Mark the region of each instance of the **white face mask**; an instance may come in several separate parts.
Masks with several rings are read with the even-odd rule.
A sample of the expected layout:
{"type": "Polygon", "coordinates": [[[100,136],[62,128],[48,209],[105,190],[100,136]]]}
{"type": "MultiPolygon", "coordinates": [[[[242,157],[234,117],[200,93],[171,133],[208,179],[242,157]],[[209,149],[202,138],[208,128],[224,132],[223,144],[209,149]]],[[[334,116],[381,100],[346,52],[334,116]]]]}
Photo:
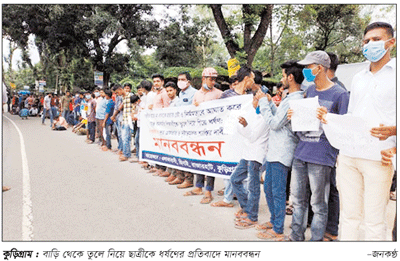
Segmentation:
{"type": "Polygon", "coordinates": [[[185,89],[187,87],[188,81],[178,81],[178,83],[177,84],[180,89],[185,89]]]}

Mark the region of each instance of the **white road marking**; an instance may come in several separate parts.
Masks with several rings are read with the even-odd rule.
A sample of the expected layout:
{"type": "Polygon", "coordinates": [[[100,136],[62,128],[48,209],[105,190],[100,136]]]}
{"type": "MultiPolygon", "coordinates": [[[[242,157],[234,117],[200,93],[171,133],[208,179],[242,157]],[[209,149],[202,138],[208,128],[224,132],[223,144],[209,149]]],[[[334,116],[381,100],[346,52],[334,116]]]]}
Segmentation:
{"type": "Polygon", "coordinates": [[[22,241],[33,241],[33,227],[32,223],[33,219],[32,206],[31,198],[30,179],[28,164],[24,140],[22,133],[18,127],[11,119],[4,115],[2,116],[9,120],[15,127],[19,135],[21,147],[22,164],[23,192],[22,225],[22,241]]]}

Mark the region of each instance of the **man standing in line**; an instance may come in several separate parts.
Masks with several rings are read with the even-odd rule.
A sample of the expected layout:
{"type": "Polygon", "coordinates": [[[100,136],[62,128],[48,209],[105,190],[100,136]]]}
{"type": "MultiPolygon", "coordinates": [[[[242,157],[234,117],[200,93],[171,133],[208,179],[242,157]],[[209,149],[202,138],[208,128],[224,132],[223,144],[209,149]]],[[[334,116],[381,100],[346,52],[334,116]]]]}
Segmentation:
{"type": "Polygon", "coordinates": [[[260,111],[270,128],[270,134],[268,142],[268,151],[266,157],[266,173],[264,183],[264,190],[270,214],[271,214],[270,221],[259,225],[255,228],[262,231],[257,234],[259,238],[272,241],[284,241],[284,229],[285,211],[287,176],[292,165],[295,149],[298,143],[298,138],[292,131],[291,123],[287,118],[290,100],[304,99],[304,93],[301,89],[301,84],[304,79],[302,71],[304,67],[296,63],[298,62],[293,60],[284,63],[280,66],[282,69],[282,77],[281,81],[283,89],[288,91],[288,95],[283,98],[278,107],[275,104],[270,95],[264,93],[259,91],[256,96],[259,100],[260,111]]]}
{"type": "Polygon", "coordinates": [[[68,119],[68,116],[70,112],[69,109],[69,105],[71,101],[70,91],[66,91],[65,95],[61,97],[60,104],[61,102],[61,110],[62,116],[64,119],[68,119]]]}
{"type": "MultiPolygon", "coordinates": [[[[386,211],[394,169],[392,164],[381,164],[381,151],[385,149],[391,149],[396,147],[396,140],[394,136],[382,141],[378,139],[379,135],[372,133],[377,139],[366,148],[348,147],[341,149],[338,159],[337,173],[338,187],[340,196],[341,234],[340,240],[348,240],[355,241],[359,240],[359,230],[363,217],[365,225],[365,241],[386,240],[386,211]]],[[[396,126],[396,60],[391,58],[390,51],[395,46],[394,30],[390,24],[382,22],[376,22],[367,26],[364,31],[363,46],[363,54],[370,62],[370,66],[356,74],[353,79],[350,91],[350,98],[348,114],[364,119],[371,129],[384,126],[396,126]]],[[[321,122],[326,122],[323,115],[327,113],[326,109],[320,108],[324,111],[319,111],[321,122]]]]}
{"type": "MultiPolygon", "coordinates": [[[[196,92],[193,98],[193,104],[196,106],[203,102],[218,99],[222,96],[222,91],[214,87],[218,75],[217,71],[213,68],[209,67],[204,69],[202,73],[202,85],[200,89],[196,92]]],[[[213,200],[212,193],[211,193],[214,189],[214,185],[215,177],[207,176],[207,182],[206,191],[203,198],[200,203],[203,204],[208,204],[213,200]]],[[[201,195],[203,194],[202,188],[204,187],[205,175],[200,174],[196,174],[197,179],[196,182],[196,188],[184,194],[184,196],[201,195]]]]}
{"type": "MultiPolygon", "coordinates": [[[[330,184],[330,174],[336,162],[338,150],[332,147],[328,141],[321,126],[319,131],[311,132],[298,132],[300,140],[295,150],[292,173],[292,189],[294,212],[292,218],[292,232],[290,236],[290,240],[297,241],[304,241],[304,235],[306,228],[308,210],[309,186],[311,193],[311,204],[314,214],[311,226],[311,241],[322,241],[324,237],[328,216],[328,200],[330,184]]],[[[318,96],[318,100],[319,104],[327,108],[330,113],[341,114],[347,114],[347,109],[349,96],[347,91],[330,80],[327,75],[327,71],[330,67],[330,59],[328,54],[323,51],[315,51],[310,53],[302,60],[298,64],[306,66],[303,73],[307,81],[315,83],[306,90],[306,97],[309,98],[318,96]]],[[[291,117],[293,112],[288,114],[289,120],[291,117]]]]}
{"type": "MultiPolygon", "coordinates": [[[[223,92],[220,98],[221,99],[242,95],[246,94],[246,91],[252,86],[248,86],[244,80],[245,76],[247,81],[249,77],[252,78],[254,83],[255,76],[249,67],[245,66],[240,68],[236,73],[238,75],[233,76],[235,80],[231,83],[231,88],[223,92]],[[240,83],[238,77],[240,72],[240,83]]],[[[224,180],[224,196],[223,200],[215,202],[210,205],[213,207],[233,207],[233,203],[232,203],[234,195],[231,180],[232,179],[228,178],[224,180]]],[[[246,186],[247,190],[247,183],[246,186]]]]}
{"type": "Polygon", "coordinates": [[[118,84],[113,87],[116,94],[115,101],[115,107],[113,115],[112,114],[111,119],[116,125],[117,133],[118,147],[115,151],[118,155],[122,155],[123,147],[123,143],[121,134],[122,132],[122,124],[123,112],[122,114],[123,108],[123,97],[122,95],[123,89],[121,85],[118,84]]]}
{"type": "MultiPolygon", "coordinates": [[[[133,109],[133,105],[131,102],[131,97],[132,95],[131,90],[131,86],[130,84],[126,84],[123,89],[122,91],[123,101],[122,105],[123,109],[123,117],[121,127],[121,135],[123,147],[122,155],[120,155],[119,160],[122,161],[127,161],[131,156],[131,142],[132,130],[131,128],[132,124],[132,120],[131,116],[133,109]]],[[[121,105],[120,108],[118,109],[121,109],[121,105]]]]}
{"type": "Polygon", "coordinates": [[[105,144],[105,141],[103,135],[104,120],[105,118],[107,105],[107,101],[105,97],[105,93],[104,90],[99,90],[99,95],[97,99],[96,100],[96,127],[99,140],[98,143],[101,146],[105,144]]]}
{"type": "Polygon", "coordinates": [[[87,101],[88,107],[87,115],[88,129],[88,136],[87,143],[89,144],[93,144],[95,140],[96,126],[96,117],[95,119],[96,113],[96,100],[94,99],[94,95],[89,92],[86,92],[85,97],[87,101]]]}
{"type": "Polygon", "coordinates": [[[45,125],[46,112],[47,113],[48,111],[50,118],[50,126],[54,125],[53,124],[53,112],[51,108],[51,105],[52,95],[53,94],[49,93],[45,96],[44,100],[43,105],[42,124],[45,125]]]}
{"type": "MultiPolygon", "coordinates": [[[[152,105],[149,105],[149,109],[158,109],[168,107],[171,101],[171,100],[168,96],[166,91],[164,87],[164,79],[163,75],[159,74],[155,74],[152,76],[153,82],[153,87],[156,93],[152,105]]],[[[164,166],[159,165],[155,164],[157,165],[149,171],[154,172],[154,176],[166,177],[170,175],[166,171],[166,167],[164,166]]]]}
{"type": "Polygon", "coordinates": [[[147,96],[149,92],[150,92],[152,88],[152,83],[146,80],[142,81],[138,87],[138,91],[137,93],[140,98],[140,101],[138,105],[137,113],[135,116],[134,120],[138,121],[137,122],[137,128],[135,138],[136,156],[137,157],[129,161],[133,163],[138,162],[139,162],[140,144],[140,125],[141,127],[140,120],[140,115],[142,111],[146,109],[147,105],[147,96]]]}
{"type": "MultiPolygon", "coordinates": [[[[179,94],[179,98],[175,106],[177,107],[182,106],[191,105],[193,101],[193,97],[197,90],[191,86],[191,76],[189,72],[183,72],[178,75],[178,81],[177,85],[180,90],[179,94]]],[[[172,185],[177,185],[178,189],[193,187],[194,174],[186,171],[174,170],[171,174],[165,181],[172,185]]]]}

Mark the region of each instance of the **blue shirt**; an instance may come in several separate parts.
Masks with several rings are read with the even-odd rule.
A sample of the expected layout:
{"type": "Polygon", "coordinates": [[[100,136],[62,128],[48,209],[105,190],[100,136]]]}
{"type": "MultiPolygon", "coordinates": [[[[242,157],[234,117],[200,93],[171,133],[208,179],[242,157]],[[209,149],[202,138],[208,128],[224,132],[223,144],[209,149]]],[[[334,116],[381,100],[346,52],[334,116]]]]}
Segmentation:
{"type": "MultiPolygon", "coordinates": [[[[321,123],[319,131],[299,132],[295,133],[299,136],[300,140],[295,152],[295,158],[305,162],[333,167],[335,166],[338,150],[331,146],[325,135],[321,123]]],[[[306,92],[306,97],[310,98],[318,96],[319,105],[327,108],[329,113],[341,114],[342,115],[347,113],[349,98],[348,91],[336,84],[327,90],[321,91],[316,91],[315,85],[311,85],[306,92]]]]}
{"type": "Polygon", "coordinates": [[[267,97],[259,100],[259,105],[261,113],[270,128],[268,143],[268,150],[266,158],[268,162],[279,162],[287,167],[291,167],[292,165],[295,149],[298,143],[298,138],[292,131],[291,122],[287,118],[287,112],[289,108],[289,100],[304,99],[304,91],[298,91],[296,92],[290,93],[283,99],[278,107],[276,107],[273,101],[268,101],[267,97]]]}
{"type": "Polygon", "coordinates": [[[175,106],[177,107],[179,106],[192,105],[193,101],[194,94],[195,94],[197,90],[193,87],[190,85],[185,91],[181,90],[179,94],[179,100],[176,104],[175,106]]]}
{"type": "Polygon", "coordinates": [[[108,114],[108,118],[107,119],[106,124],[108,124],[108,125],[113,123],[113,121],[111,119],[112,114],[113,116],[115,104],[113,100],[111,99],[108,100],[106,100],[106,109],[105,114],[108,114]]]}
{"type": "Polygon", "coordinates": [[[74,102],[74,104],[76,107],[74,109],[75,112],[79,112],[80,110],[80,106],[76,106],[79,105],[80,105],[82,99],[80,98],[76,98],[74,102]]]}
{"type": "Polygon", "coordinates": [[[96,119],[103,120],[105,118],[107,103],[107,101],[104,97],[103,99],[99,99],[97,100],[96,113],[96,119]]]}

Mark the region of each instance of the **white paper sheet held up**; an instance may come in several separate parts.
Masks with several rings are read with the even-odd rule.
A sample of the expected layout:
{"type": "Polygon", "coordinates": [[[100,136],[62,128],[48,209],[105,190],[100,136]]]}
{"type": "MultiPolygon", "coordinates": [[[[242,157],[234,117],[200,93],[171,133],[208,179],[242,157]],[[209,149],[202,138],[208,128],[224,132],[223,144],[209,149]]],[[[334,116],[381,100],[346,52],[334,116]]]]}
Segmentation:
{"type": "Polygon", "coordinates": [[[318,131],[320,126],[320,122],[316,115],[316,111],[319,106],[318,99],[318,95],[317,97],[289,101],[290,108],[294,111],[291,119],[292,131],[318,131]]]}
{"type": "Polygon", "coordinates": [[[380,141],[379,139],[372,136],[370,132],[371,127],[361,118],[348,115],[339,115],[328,113],[326,117],[327,124],[323,124],[323,129],[328,140],[332,146],[340,150],[353,151],[357,151],[357,157],[367,159],[381,161],[381,156],[380,151],[382,150],[391,148],[391,144],[388,140],[384,141],[380,141]]]}

